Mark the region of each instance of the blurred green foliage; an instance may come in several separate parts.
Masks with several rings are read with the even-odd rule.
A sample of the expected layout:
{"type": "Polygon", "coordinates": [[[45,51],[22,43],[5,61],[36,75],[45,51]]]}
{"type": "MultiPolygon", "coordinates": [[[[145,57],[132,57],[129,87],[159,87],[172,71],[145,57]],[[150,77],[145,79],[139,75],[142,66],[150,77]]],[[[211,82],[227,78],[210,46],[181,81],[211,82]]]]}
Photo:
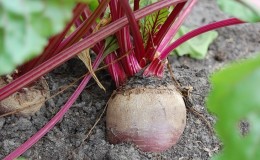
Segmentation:
{"type": "Polygon", "coordinates": [[[259,159],[260,155],[260,93],[260,55],[256,58],[245,60],[241,62],[235,63],[224,69],[214,74],[211,79],[212,86],[212,90],[209,95],[207,105],[210,111],[217,115],[217,122],[215,127],[216,131],[224,145],[224,147],[220,154],[219,154],[212,159],[217,160],[254,160],[259,159]],[[249,125],[249,131],[244,136],[240,131],[239,125],[241,121],[246,121],[249,125]]]}
{"type": "MultiPolygon", "coordinates": [[[[62,31],[64,27],[69,20],[72,16],[72,10],[75,5],[77,1],[73,0],[6,0],[1,0],[0,3],[0,75],[11,73],[17,66],[22,64],[27,61],[39,55],[48,42],[49,37],[62,31]]],[[[94,9],[98,4],[98,0],[80,0],[89,3],[94,9]]]]}
{"type": "MultiPolygon", "coordinates": [[[[193,58],[198,59],[204,59],[208,51],[208,49],[211,43],[218,37],[218,33],[215,31],[210,31],[195,37],[184,43],[175,49],[175,51],[179,56],[188,55],[193,58]]],[[[174,40],[175,40],[181,37],[187,33],[192,30],[184,26],[181,26],[176,35],[174,38],[174,40]]]]}
{"type": "Polygon", "coordinates": [[[260,20],[260,1],[258,0],[217,0],[217,2],[220,8],[225,12],[242,20],[249,22],[259,22],[260,20]]]}

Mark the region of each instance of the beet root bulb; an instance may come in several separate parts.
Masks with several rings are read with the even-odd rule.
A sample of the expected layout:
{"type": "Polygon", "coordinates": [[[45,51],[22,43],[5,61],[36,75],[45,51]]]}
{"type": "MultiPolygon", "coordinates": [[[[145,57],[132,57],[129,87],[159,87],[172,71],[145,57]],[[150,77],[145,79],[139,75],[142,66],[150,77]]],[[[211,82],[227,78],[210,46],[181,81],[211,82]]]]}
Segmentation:
{"type": "Polygon", "coordinates": [[[136,88],[117,92],[108,103],[106,118],[107,134],[108,141],[113,144],[124,142],[132,142],[143,151],[150,152],[161,152],[170,148],[176,144],[184,130],[186,123],[186,110],[184,102],[180,93],[179,93],[174,85],[170,85],[170,86],[158,88],[136,88]]]}

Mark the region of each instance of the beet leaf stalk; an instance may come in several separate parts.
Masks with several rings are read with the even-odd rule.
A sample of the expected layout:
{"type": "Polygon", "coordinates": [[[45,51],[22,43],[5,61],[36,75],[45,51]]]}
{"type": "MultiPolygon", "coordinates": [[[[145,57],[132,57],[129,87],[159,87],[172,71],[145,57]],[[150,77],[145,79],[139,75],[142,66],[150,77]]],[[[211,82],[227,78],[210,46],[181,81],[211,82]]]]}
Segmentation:
{"type": "MultiPolygon", "coordinates": [[[[149,37],[147,41],[146,48],[146,52],[143,63],[147,64],[148,63],[152,61],[157,55],[155,54],[159,54],[156,51],[158,47],[159,47],[161,42],[165,36],[167,32],[168,32],[182,10],[186,3],[187,2],[184,2],[177,4],[174,9],[167,18],[163,24],[161,24],[160,19],[164,19],[159,15],[165,14],[163,13],[158,13],[158,15],[156,15],[156,17],[153,23],[154,24],[148,24],[153,26],[151,26],[151,31],[149,31],[149,37]],[[155,31],[157,30],[158,27],[159,29],[159,31],[155,31]]],[[[162,12],[166,12],[164,11],[159,11],[162,12]]],[[[168,9],[165,10],[168,11],[168,9]]],[[[167,13],[166,14],[167,16],[167,13]]]]}
{"type": "Polygon", "coordinates": [[[234,25],[245,23],[245,22],[236,18],[228,18],[230,19],[223,20],[206,25],[193,30],[186,34],[181,37],[172,43],[168,45],[165,49],[162,50],[160,55],[148,66],[144,73],[145,76],[153,75],[162,76],[162,70],[158,70],[158,68],[164,66],[167,56],[176,48],[183,43],[189,40],[194,37],[209,31],[224,27],[234,25]]]}
{"type": "MultiPolygon", "coordinates": [[[[132,76],[138,72],[139,72],[141,68],[138,62],[137,55],[134,51],[133,49],[132,51],[133,45],[131,41],[131,38],[129,26],[126,26],[119,31],[116,34],[117,41],[120,49],[118,50],[118,54],[121,56],[128,51],[131,50],[131,52],[126,57],[122,59],[123,66],[126,74],[128,75],[126,76],[132,76]]],[[[116,21],[117,20],[125,15],[124,11],[120,4],[120,1],[118,0],[111,0],[109,6],[110,4],[110,6],[112,21],[116,21]]],[[[130,16],[127,17],[130,18],[130,16]]],[[[136,31],[139,32],[139,30],[136,31]]],[[[135,49],[136,51],[136,46],[135,49]]]]}
{"type": "MultiPolygon", "coordinates": [[[[163,69],[165,65],[166,61],[162,59],[158,59],[158,56],[160,56],[163,48],[165,48],[172,39],[172,37],[174,37],[178,30],[181,25],[191,11],[191,10],[194,6],[197,0],[192,0],[188,2],[186,3],[188,3],[183,10],[182,10],[180,15],[179,15],[177,20],[173,24],[171,23],[166,31],[167,32],[160,33],[164,35],[165,36],[161,36],[159,40],[155,41],[157,42],[157,48],[154,49],[153,54],[154,54],[152,58],[154,58],[153,62],[152,63],[146,70],[144,73],[145,76],[151,76],[156,75],[154,76],[162,77],[163,75],[163,69]],[[157,54],[155,57],[155,53],[157,54]]],[[[174,15],[177,14],[172,11],[174,15]]],[[[181,6],[179,7],[184,7],[182,6],[181,6]]],[[[163,28],[164,26],[161,28],[163,28]]]]}
{"type": "Polygon", "coordinates": [[[49,43],[40,56],[30,61],[24,65],[20,67],[21,74],[20,72],[19,75],[21,75],[27,72],[36,66],[37,66],[47,60],[58,52],[55,52],[55,51],[58,47],[60,43],[61,43],[65,36],[76,20],[84,10],[86,7],[86,5],[81,3],[74,8],[73,13],[74,13],[73,16],[72,20],[68,23],[64,30],[59,34],[51,38],[50,37],[49,43]]]}
{"type": "Polygon", "coordinates": [[[161,56],[160,54],[159,59],[163,59],[167,58],[167,57],[170,53],[172,51],[180,45],[190,39],[206,32],[220,28],[229,26],[234,25],[242,24],[246,22],[236,18],[228,18],[230,19],[223,20],[206,25],[198,28],[191,31],[185,35],[184,35],[178,39],[168,46],[163,50],[161,56]]]}
{"type": "Polygon", "coordinates": [[[162,46],[162,48],[161,54],[150,64],[144,72],[144,74],[145,76],[156,75],[161,77],[163,72],[163,68],[166,62],[166,59],[172,51],[180,45],[194,37],[209,31],[224,27],[234,25],[245,23],[245,22],[239,19],[235,18],[228,18],[230,19],[223,20],[206,25],[193,30],[186,34],[181,37],[175,41],[171,44],[167,45],[169,46],[164,45],[164,50],[162,46]]]}
{"type": "MultiPolygon", "coordinates": [[[[107,27],[100,31],[85,37],[82,41],[77,43],[66,49],[65,49],[58,54],[41,64],[22,76],[17,79],[0,90],[1,95],[2,99],[6,97],[24,86],[35,80],[41,76],[45,73],[51,70],[75,55],[81,51],[95,44],[101,40],[105,37],[117,31],[123,27],[127,24],[127,20],[125,17],[120,19],[115,23],[109,27],[111,28],[107,27]],[[10,93],[5,92],[8,87],[13,91],[9,92],[10,93]],[[11,87],[16,86],[16,89],[11,87]],[[112,31],[110,30],[112,27],[112,31]],[[20,88],[19,87],[20,84],[20,88]]],[[[23,153],[35,143],[43,136],[59,121],[76,99],[87,83],[90,78],[90,74],[89,76],[85,77],[81,84],[65,105],[53,118],[50,122],[46,124],[44,128],[43,128],[32,137],[16,150],[6,157],[5,159],[11,159],[15,158],[23,153]]],[[[172,1],[170,2],[165,0],[165,3],[162,1],[140,10],[135,12],[135,16],[140,19],[146,15],[151,13],[164,7],[166,7],[179,2],[177,1],[172,1]]],[[[98,54],[97,60],[95,63],[94,70],[102,60],[103,51],[98,54]]]]}
{"type": "MultiPolygon", "coordinates": [[[[51,129],[55,126],[55,125],[65,114],[72,105],[76,100],[87,84],[91,78],[91,75],[90,74],[86,75],[84,79],[83,79],[78,87],[68,100],[66,103],[54,117],[42,128],[35,134],[29,139],[15,150],[3,159],[6,160],[11,160],[16,158],[22,154],[33,145],[41,138],[51,129]]],[[[97,57],[93,65],[93,69],[97,69],[97,68],[102,61],[102,52],[100,52],[100,53],[97,57]]]]}
{"type": "Polygon", "coordinates": [[[134,46],[138,46],[134,48],[135,54],[136,58],[137,56],[137,60],[140,64],[141,59],[144,57],[145,51],[141,34],[139,30],[140,30],[139,25],[138,25],[131,8],[129,2],[128,4],[128,0],[121,0],[119,2],[127,17],[129,22],[129,25],[131,29],[133,38],[134,46]]]}
{"type": "MultiPolygon", "coordinates": [[[[94,33],[86,37],[81,41],[74,44],[66,49],[65,49],[40,65],[34,68],[25,74],[16,79],[4,87],[0,89],[0,101],[17,91],[44,75],[76,55],[85,49],[90,47],[108,36],[113,34],[128,24],[127,17],[123,17],[113,22],[97,32],[94,33]]],[[[163,0],[146,7],[136,11],[134,13],[136,19],[140,19],[154,12],[166,7],[171,6],[178,3],[183,1],[184,0],[163,0]]]]}
{"type": "MultiPolygon", "coordinates": [[[[35,67],[0,90],[0,100],[2,100],[16,91],[27,85],[66,61],[88,48],[92,47],[97,56],[93,65],[93,69],[97,68],[104,58],[105,64],[109,64],[120,57],[126,56],[117,63],[112,64],[107,68],[118,86],[124,82],[129,77],[134,75],[147,66],[148,66],[144,73],[147,76],[162,76],[163,71],[166,59],[170,52],[179,45],[193,37],[208,31],[225,26],[244,23],[237,19],[233,18],[207,25],[190,32],[177,40],[171,44],[169,43],[197,0],[163,0],[140,9],[136,3],[141,2],[137,0],[134,1],[134,12],[126,0],[107,0],[101,2],[97,10],[87,18],[88,14],[83,12],[83,6],[76,14],[77,16],[82,15],[82,21],[78,18],[74,17],[72,21],[78,28],[64,40],[64,33],[55,38],[57,43],[48,50],[53,51],[54,55],[44,57],[44,62],[34,62],[35,67]],[[150,36],[146,44],[140,33],[140,27],[137,21],[154,12],[174,5],[174,9],[169,15],[165,22],[157,27],[152,28],[157,30],[154,35],[150,36]],[[106,8],[108,3],[111,11],[112,22],[106,26],[93,33],[93,27],[97,18],[100,18],[106,8]],[[119,48],[104,57],[104,53],[105,38],[115,33],[119,48]]],[[[86,85],[91,77],[91,75],[87,75],[83,80],[64,106],[61,109],[44,127],[28,140],[4,159],[14,159],[23,153],[34,144],[52,128],[63,116],[70,107],[75,101],[86,85]]],[[[161,139],[155,139],[159,136],[155,134],[151,137],[156,140],[150,142],[152,146],[155,143],[159,143],[161,139]]],[[[146,150],[157,149],[148,147],[140,141],[136,142],[146,150]]],[[[158,149],[163,150],[172,145],[165,141],[168,144],[158,149]]],[[[163,125],[159,129],[164,130],[163,125]]],[[[140,137],[132,137],[138,140],[140,137]]],[[[167,92],[165,96],[169,96],[167,92]]],[[[175,90],[173,86],[172,90],[175,90]]],[[[147,140],[149,141],[150,136],[147,140]]],[[[156,95],[151,95],[155,97],[156,95]]]]}

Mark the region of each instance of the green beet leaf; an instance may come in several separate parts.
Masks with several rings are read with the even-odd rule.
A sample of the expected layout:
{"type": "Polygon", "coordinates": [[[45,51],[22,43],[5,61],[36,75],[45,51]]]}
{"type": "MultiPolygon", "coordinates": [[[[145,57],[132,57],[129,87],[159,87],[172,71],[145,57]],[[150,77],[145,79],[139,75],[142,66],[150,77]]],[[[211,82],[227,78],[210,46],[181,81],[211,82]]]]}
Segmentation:
{"type": "Polygon", "coordinates": [[[115,51],[119,48],[116,37],[114,36],[110,36],[106,38],[105,43],[105,50],[103,55],[103,59],[104,58],[109,54],[115,51]]]}
{"type": "Polygon", "coordinates": [[[19,156],[21,157],[19,157],[14,160],[26,160],[26,158],[19,156]]]}
{"type": "MultiPolygon", "coordinates": [[[[208,32],[193,38],[179,46],[175,50],[179,56],[188,55],[193,58],[198,59],[204,59],[208,51],[209,45],[217,38],[218,34],[216,31],[211,31],[209,32],[208,32]]],[[[182,36],[192,30],[184,26],[181,26],[174,39],[175,40],[182,36]]]]}
{"type": "Polygon", "coordinates": [[[169,10],[166,8],[165,8],[158,11],[153,13],[153,14],[147,16],[143,19],[141,21],[141,31],[145,45],[147,44],[148,40],[152,40],[149,38],[154,37],[155,37],[159,30],[162,25],[163,25],[167,18],[169,14],[169,10]]]}
{"type": "Polygon", "coordinates": [[[35,1],[31,0],[2,0],[0,3],[0,75],[7,74],[11,72],[18,66],[40,54],[47,43],[49,37],[62,31],[67,21],[71,18],[72,12],[75,2],[72,0],[62,1],[64,0],[39,0],[35,1]]]}
{"type": "Polygon", "coordinates": [[[215,160],[236,160],[240,159],[249,160],[254,160],[259,159],[260,155],[260,108],[260,55],[256,58],[246,60],[232,65],[214,74],[211,79],[212,86],[212,90],[209,95],[207,103],[208,108],[212,112],[217,116],[217,120],[215,128],[217,133],[224,144],[223,149],[218,155],[213,158],[215,160]],[[249,131],[244,135],[240,132],[239,125],[241,121],[246,121],[249,125],[249,131]]]}
{"type": "Polygon", "coordinates": [[[78,0],[76,1],[87,3],[90,9],[93,11],[97,8],[99,4],[98,0],[78,0]]]}
{"type": "MultiPolygon", "coordinates": [[[[157,2],[159,0],[140,0],[140,3],[139,1],[140,8],[142,8],[150,4],[157,2]]],[[[132,3],[133,3],[133,2],[132,1],[132,3]]]]}
{"type": "Polygon", "coordinates": [[[61,32],[65,26],[72,16],[72,10],[76,3],[80,1],[88,3],[93,10],[98,4],[98,0],[1,0],[0,3],[0,75],[8,74],[12,72],[16,67],[33,58],[39,55],[42,51],[48,42],[48,38],[55,34],[61,32]]]}
{"type": "Polygon", "coordinates": [[[217,0],[217,2],[220,8],[225,12],[242,20],[249,22],[259,22],[260,20],[260,1],[258,0],[217,0]]]}

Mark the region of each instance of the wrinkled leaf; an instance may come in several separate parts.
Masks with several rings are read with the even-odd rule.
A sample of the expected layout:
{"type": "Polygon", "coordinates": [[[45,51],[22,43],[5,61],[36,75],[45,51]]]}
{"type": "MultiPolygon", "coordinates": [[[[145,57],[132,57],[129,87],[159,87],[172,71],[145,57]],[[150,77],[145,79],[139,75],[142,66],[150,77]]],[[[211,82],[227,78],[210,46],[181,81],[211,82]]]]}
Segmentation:
{"type": "Polygon", "coordinates": [[[99,87],[105,91],[106,91],[106,90],[102,84],[100,82],[95,74],[95,73],[92,67],[91,59],[89,51],[89,49],[87,49],[83,51],[79,54],[78,55],[79,59],[83,62],[89,71],[89,72],[92,76],[94,80],[95,80],[99,87]]]}
{"type": "Polygon", "coordinates": [[[260,20],[260,1],[258,0],[218,0],[217,2],[220,8],[225,12],[242,20],[249,22],[259,22],[260,20]]]}
{"type": "Polygon", "coordinates": [[[143,20],[139,21],[141,22],[141,33],[143,37],[144,43],[146,44],[150,37],[154,38],[154,37],[158,32],[163,24],[166,20],[168,16],[169,12],[170,11],[166,8],[165,8],[146,16],[143,20]]]}
{"type": "MultiPolygon", "coordinates": [[[[206,58],[205,57],[208,51],[209,45],[217,38],[218,34],[216,31],[211,31],[209,32],[208,32],[193,38],[190,40],[184,43],[175,49],[175,50],[179,56],[188,55],[189,55],[193,58],[200,59],[206,58]]],[[[179,30],[174,39],[175,40],[192,30],[186,27],[182,26],[179,30]]]]}
{"type": "Polygon", "coordinates": [[[260,78],[260,57],[259,55],[256,59],[251,59],[238,63],[236,63],[214,74],[211,79],[212,86],[212,90],[209,95],[207,105],[210,111],[216,114],[218,120],[215,127],[217,133],[224,144],[223,151],[213,159],[220,160],[234,160],[238,159],[251,160],[259,159],[260,155],[260,137],[259,139],[260,131],[260,84],[259,86],[260,78]],[[242,120],[246,120],[249,124],[249,131],[246,135],[242,136],[239,130],[239,122],[242,120]]]}
{"type": "Polygon", "coordinates": [[[105,43],[105,49],[103,57],[104,58],[110,53],[111,53],[115,51],[119,48],[119,46],[117,42],[117,40],[115,36],[108,36],[110,37],[106,38],[105,43]]]}

